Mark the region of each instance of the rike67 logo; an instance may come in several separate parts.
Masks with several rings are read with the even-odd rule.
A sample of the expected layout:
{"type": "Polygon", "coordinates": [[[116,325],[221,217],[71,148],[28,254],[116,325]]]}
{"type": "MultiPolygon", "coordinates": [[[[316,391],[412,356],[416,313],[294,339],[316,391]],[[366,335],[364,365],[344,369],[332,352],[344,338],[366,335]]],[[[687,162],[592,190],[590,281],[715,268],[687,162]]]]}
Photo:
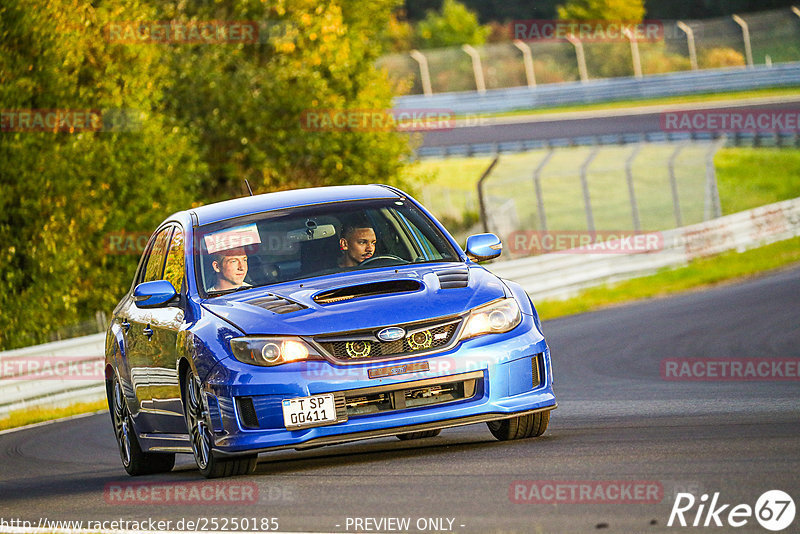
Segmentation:
{"type": "Polygon", "coordinates": [[[709,502],[709,494],[703,494],[698,500],[692,493],[678,493],[674,502],[667,526],[718,527],[727,526],[737,528],[747,525],[753,517],[764,528],[771,531],[780,531],[785,529],[793,523],[796,511],[793,499],[786,493],[780,490],[771,490],[762,494],[757,500],[754,507],[747,504],[739,504],[734,506],[720,502],[720,492],[715,492],[709,502]]]}

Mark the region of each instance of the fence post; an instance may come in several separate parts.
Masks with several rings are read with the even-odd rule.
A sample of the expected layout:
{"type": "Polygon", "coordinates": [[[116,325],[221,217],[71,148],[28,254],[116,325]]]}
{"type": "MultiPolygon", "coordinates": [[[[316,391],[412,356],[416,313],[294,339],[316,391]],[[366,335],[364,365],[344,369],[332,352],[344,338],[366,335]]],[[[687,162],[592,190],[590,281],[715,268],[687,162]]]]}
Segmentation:
{"type": "Polygon", "coordinates": [[[727,140],[724,134],[716,142],[712,143],[706,154],[706,194],[704,220],[720,217],[722,214],[714,163],[713,159],[717,151],[724,145],[727,140]]]}
{"type": "Polygon", "coordinates": [[[642,68],[640,55],[639,51],[638,42],[633,34],[630,30],[626,28],[623,33],[627,36],[630,42],[634,75],[637,78],[642,78],[642,68]]]}
{"type": "Polygon", "coordinates": [[[570,34],[565,37],[575,47],[579,73],[582,82],[588,81],[588,73],[584,50],[581,40],[570,34]]]}
{"type": "Polygon", "coordinates": [[[682,219],[680,207],[676,176],[675,173],[675,161],[680,152],[686,146],[682,144],[677,146],[675,150],[669,159],[668,166],[670,180],[670,184],[673,203],[673,207],[676,224],[678,228],[682,226],[682,219]]]}
{"type": "Polygon", "coordinates": [[[689,53],[692,70],[698,70],[698,65],[696,47],[694,33],[691,27],[685,23],[681,21],[677,21],[677,26],[686,34],[687,38],[687,45],[689,49],[689,53]]]}
{"type": "Polygon", "coordinates": [[[463,44],[462,49],[471,57],[476,87],[477,91],[482,94],[486,92],[484,77],[479,53],[475,48],[468,44],[463,44]]]}
{"type": "Polygon", "coordinates": [[[639,215],[638,206],[636,198],[633,178],[632,165],[634,160],[642,148],[642,144],[638,143],[634,148],[629,156],[626,160],[625,166],[629,195],[631,206],[634,229],[638,233],[641,229],[641,225],[639,215]]]}
{"type": "Polygon", "coordinates": [[[541,173],[555,152],[552,147],[548,147],[548,151],[545,156],[535,169],[533,177],[534,181],[534,187],[537,203],[537,208],[539,215],[540,230],[543,232],[547,232],[547,225],[543,194],[541,188],[541,173]]]}
{"type": "Polygon", "coordinates": [[[477,185],[481,220],[485,234],[489,232],[488,225],[488,221],[483,189],[483,184],[486,178],[488,177],[499,160],[499,156],[497,154],[489,166],[483,173],[480,178],[477,185]]]}
{"type": "Polygon", "coordinates": [[[536,88],[536,82],[531,50],[532,49],[521,40],[513,40],[513,44],[523,53],[523,62],[526,74],[527,84],[529,88],[536,88]]]}
{"type": "Polygon", "coordinates": [[[731,16],[735,22],[742,28],[743,39],[744,41],[745,51],[747,66],[751,68],[753,67],[753,60],[749,28],[745,20],[741,17],[735,14],[731,16]]]}
{"type": "Polygon", "coordinates": [[[590,154],[584,161],[581,166],[580,175],[582,185],[587,223],[587,228],[590,233],[594,234],[595,230],[595,226],[592,212],[590,195],[587,176],[588,172],[588,167],[596,156],[600,148],[599,146],[595,146],[590,154]]]}
{"type": "Polygon", "coordinates": [[[430,96],[433,94],[428,64],[427,59],[423,53],[415,49],[410,52],[410,56],[419,64],[420,76],[424,96],[430,96]]]}

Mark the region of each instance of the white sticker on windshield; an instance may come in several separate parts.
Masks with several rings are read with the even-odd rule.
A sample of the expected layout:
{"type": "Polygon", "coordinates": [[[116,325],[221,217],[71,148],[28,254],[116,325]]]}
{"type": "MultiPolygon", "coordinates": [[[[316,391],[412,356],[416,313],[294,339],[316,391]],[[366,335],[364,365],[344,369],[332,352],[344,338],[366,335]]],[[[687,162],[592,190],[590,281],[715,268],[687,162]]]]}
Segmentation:
{"type": "Polygon", "coordinates": [[[222,251],[254,244],[262,243],[256,223],[250,224],[221,230],[204,236],[205,243],[209,254],[213,254],[222,251]]]}

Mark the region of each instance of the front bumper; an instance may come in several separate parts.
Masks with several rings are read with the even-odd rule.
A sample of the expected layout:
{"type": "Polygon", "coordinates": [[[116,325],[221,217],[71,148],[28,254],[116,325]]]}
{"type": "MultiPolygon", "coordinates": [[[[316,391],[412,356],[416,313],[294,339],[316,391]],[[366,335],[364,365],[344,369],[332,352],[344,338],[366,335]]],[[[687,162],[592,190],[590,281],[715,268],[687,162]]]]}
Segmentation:
{"type": "Polygon", "coordinates": [[[304,448],[421,430],[428,430],[507,418],[555,408],[549,348],[530,316],[525,316],[522,324],[507,334],[483,336],[462,342],[449,351],[423,357],[360,365],[336,366],[324,361],[302,362],[270,368],[257,368],[229,359],[215,368],[205,381],[206,393],[215,440],[215,451],[220,454],[241,454],[285,448],[304,448]],[[337,411],[345,420],[329,425],[288,431],[283,425],[281,402],[285,398],[303,397],[321,393],[334,393],[337,400],[337,411]],[[410,363],[412,371],[394,376],[370,377],[368,371],[404,365],[410,363]],[[373,412],[367,413],[357,406],[371,398],[369,405],[373,412]]]}

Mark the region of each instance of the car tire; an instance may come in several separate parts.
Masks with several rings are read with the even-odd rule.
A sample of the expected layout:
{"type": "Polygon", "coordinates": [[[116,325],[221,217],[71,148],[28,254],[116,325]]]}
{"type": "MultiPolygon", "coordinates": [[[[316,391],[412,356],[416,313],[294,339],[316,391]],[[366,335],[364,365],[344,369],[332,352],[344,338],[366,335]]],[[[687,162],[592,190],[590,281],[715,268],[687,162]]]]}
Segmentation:
{"type": "Polygon", "coordinates": [[[213,450],[213,439],[211,426],[208,417],[208,413],[205,407],[200,381],[190,368],[184,375],[184,412],[192,450],[196,463],[202,475],[207,478],[216,478],[251,474],[256,470],[258,455],[237,456],[230,458],[222,458],[216,455],[213,450]]]}
{"type": "Polygon", "coordinates": [[[175,463],[175,453],[147,453],[141,449],[132,421],[131,415],[126,402],[119,379],[116,374],[107,389],[108,404],[122,463],[127,473],[132,476],[162,473],[171,471],[175,463]]]}
{"type": "Polygon", "coordinates": [[[528,438],[542,435],[548,427],[550,415],[550,410],[497,421],[492,421],[487,423],[488,428],[495,438],[502,441],[528,438]]]}
{"type": "Polygon", "coordinates": [[[416,432],[412,432],[396,435],[397,438],[404,441],[409,440],[413,440],[434,437],[440,434],[441,429],[435,429],[437,430],[420,431],[416,432]]]}

